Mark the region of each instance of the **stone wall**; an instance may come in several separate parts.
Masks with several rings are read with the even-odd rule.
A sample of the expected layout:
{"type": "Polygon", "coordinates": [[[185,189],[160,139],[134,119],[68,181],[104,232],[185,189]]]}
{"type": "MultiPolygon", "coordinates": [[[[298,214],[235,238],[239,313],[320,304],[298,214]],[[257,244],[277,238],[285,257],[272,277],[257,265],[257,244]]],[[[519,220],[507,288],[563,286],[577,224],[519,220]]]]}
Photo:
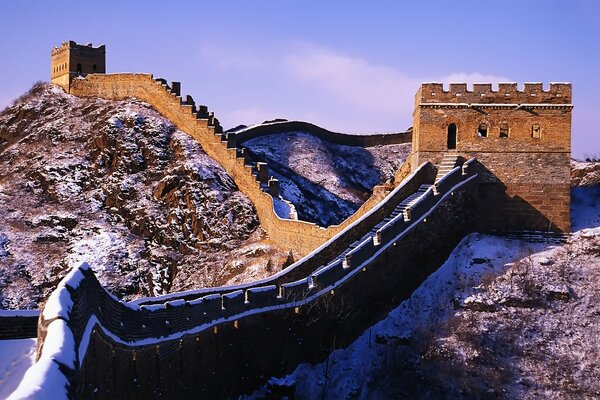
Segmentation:
{"type": "MultiPolygon", "coordinates": [[[[180,85],[176,82],[169,87],[164,80],[154,80],[150,74],[91,74],[84,78],[77,78],[73,80],[70,90],[71,94],[83,97],[98,97],[113,100],[121,100],[134,97],[149,103],[160,113],[171,121],[181,130],[187,133],[200,143],[204,151],[221,165],[235,181],[239,189],[253,202],[262,227],[267,232],[269,239],[284,249],[293,249],[302,255],[306,255],[343,230],[375,206],[393,187],[375,187],[373,196],[350,217],[339,225],[322,228],[313,223],[279,218],[275,213],[273,207],[273,198],[261,187],[256,167],[248,165],[243,149],[237,148],[235,143],[234,134],[222,132],[217,120],[205,106],[198,106],[190,95],[183,102],[180,95],[180,85]]],[[[378,139],[370,138],[372,142],[379,140],[386,141],[383,136],[378,139]]]]}
{"type": "Polygon", "coordinates": [[[423,84],[416,95],[413,134],[413,165],[418,165],[426,160],[439,163],[445,154],[452,153],[468,158],[476,157],[485,169],[481,191],[481,227],[482,231],[547,230],[570,231],[570,195],[569,186],[571,127],[571,85],[561,83],[551,84],[548,90],[544,91],[542,85],[525,83],[524,90],[517,90],[517,84],[500,84],[498,91],[492,91],[490,84],[475,84],[472,90],[468,92],[466,84],[452,84],[446,92],[441,84],[423,84]],[[451,124],[456,128],[456,149],[449,149],[448,137],[452,129],[451,124]]]}
{"type": "Polygon", "coordinates": [[[265,123],[248,127],[235,131],[236,141],[238,145],[246,141],[257,137],[281,133],[294,132],[307,132],[323,140],[333,143],[350,146],[371,147],[381,145],[399,144],[412,142],[412,131],[400,132],[381,134],[374,134],[356,135],[333,132],[308,122],[300,121],[275,121],[277,122],[265,123]]]}
{"type": "MultiPolygon", "coordinates": [[[[48,376],[55,382],[65,378],[69,385],[69,396],[77,398],[138,398],[171,397],[234,398],[264,382],[265,377],[290,373],[300,362],[318,362],[335,348],[346,346],[410,295],[421,282],[444,261],[461,238],[476,226],[476,169],[468,162],[462,169],[458,168],[427,190],[411,208],[410,218],[391,219],[377,230],[377,244],[371,236],[347,254],[343,262],[333,260],[325,267],[311,272],[305,278],[279,285],[271,285],[210,295],[191,301],[177,300],[158,305],[139,306],[120,302],[101,287],[90,268],[85,265],[70,272],[51,295],[40,319],[38,343],[38,360],[31,375],[48,376]]],[[[44,398],[53,385],[42,381],[36,386],[24,380],[19,389],[32,398],[44,398]]]]}
{"type": "Polygon", "coordinates": [[[39,312],[38,310],[0,310],[0,340],[11,339],[33,338],[37,336],[37,331],[39,312]]]}
{"type": "Polygon", "coordinates": [[[405,199],[422,185],[432,183],[435,177],[436,170],[431,163],[425,163],[412,174],[368,212],[348,226],[341,232],[330,239],[310,254],[278,273],[264,279],[243,284],[221,287],[200,289],[168,294],[161,296],[140,299],[133,302],[140,305],[161,304],[166,302],[181,300],[189,301],[213,294],[230,292],[268,285],[280,286],[285,283],[294,281],[306,276],[317,269],[327,264],[351,244],[357,241],[370,231],[377,222],[382,220],[388,215],[405,199]]]}

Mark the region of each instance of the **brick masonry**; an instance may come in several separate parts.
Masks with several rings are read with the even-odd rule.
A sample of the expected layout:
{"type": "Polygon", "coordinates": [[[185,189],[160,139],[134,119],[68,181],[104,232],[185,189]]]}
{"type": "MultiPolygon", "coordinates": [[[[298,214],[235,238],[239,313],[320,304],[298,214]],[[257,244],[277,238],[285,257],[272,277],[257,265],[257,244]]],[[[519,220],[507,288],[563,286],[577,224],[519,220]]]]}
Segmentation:
{"type": "Polygon", "coordinates": [[[539,230],[570,231],[570,196],[571,84],[553,82],[546,91],[540,83],[525,84],[523,90],[517,90],[517,84],[500,84],[498,90],[493,91],[490,84],[475,84],[472,90],[468,92],[466,84],[451,84],[449,90],[445,91],[441,83],[423,84],[416,94],[413,133],[413,165],[418,165],[426,159],[438,164],[446,153],[453,152],[466,158],[477,158],[483,168],[480,192],[480,230],[486,231],[539,230]],[[449,149],[448,137],[451,133],[452,125],[456,127],[456,149],[449,149]]]}
{"type": "Polygon", "coordinates": [[[73,41],[69,41],[61,44],[62,45],[51,50],[51,81],[63,87],[68,92],[71,81],[78,76],[85,76],[92,73],[106,73],[105,50],[105,45],[94,47],[90,44],[82,45],[78,44],[73,41]]]}

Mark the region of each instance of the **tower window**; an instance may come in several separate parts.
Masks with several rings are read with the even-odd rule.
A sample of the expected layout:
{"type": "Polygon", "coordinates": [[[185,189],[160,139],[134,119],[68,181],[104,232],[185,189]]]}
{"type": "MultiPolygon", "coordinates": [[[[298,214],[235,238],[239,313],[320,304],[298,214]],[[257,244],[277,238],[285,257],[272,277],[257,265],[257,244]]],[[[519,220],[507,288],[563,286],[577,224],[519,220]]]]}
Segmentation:
{"type": "Polygon", "coordinates": [[[541,126],[538,124],[533,124],[532,129],[532,137],[537,139],[541,138],[541,126]]]}
{"type": "Polygon", "coordinates": [[[509,129],[508,124],[504,123],[503,122],[500,126],[500,138],[508,138],[509,136],[509,129]]]}
{"type": "Polygon", "coordinates": [[[457,128],[456,124],[453,123],[448,126],[447,131],[447,148],[450,149],[456,149],[457,141],[457,128]]]}
{"type": "Polygon", "coordinates": [[[477,135],[480,137],[487,137],[488,135],[488,127],[487,123],[480,123],[478,128],[477,135]]]}
{"type": "Polygon", "coordinates": [[[96,71],[97,69],[96,63],[95,65],[94,63],[92,67],[93,71],[96,71]]]}
{"type": "Polygon", "coordinates": [[[80,63],[78,63],[77,66],[77,74],[81,74],[82,72],[82,67],[80,63]]]}

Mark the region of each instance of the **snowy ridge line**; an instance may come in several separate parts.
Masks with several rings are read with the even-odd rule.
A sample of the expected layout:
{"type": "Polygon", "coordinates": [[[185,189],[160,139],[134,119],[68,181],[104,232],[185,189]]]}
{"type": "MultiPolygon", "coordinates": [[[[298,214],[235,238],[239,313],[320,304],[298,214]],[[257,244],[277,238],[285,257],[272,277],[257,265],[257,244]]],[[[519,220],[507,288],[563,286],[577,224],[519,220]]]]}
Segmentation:
{"type": "MultiPolygon", "coordinates": [[[[363,225],[368,225],[369,230],[386,214],[390,212],[423,183],[431,180],[430,174],[432,166],[430,163],[424,163],[388,194],[382,201],[347,227],[307,255],[284,269],[269,277],[252,282],[235,285],[220,287],[199,289],[179,292],[153,297],[138,298],[130,303],[140,305],[161,303],[178,299],[192,299],[210,294],[221,293],[276,283],[280,284],[298,279],[300,276],[322,267],[324,263],[319,260],[318,256],[328,249],[336,242],[363,225]]],[[[361,232],[358,237],[362,236],[361,232]]]]}
{"type": "MultiPolygon", "coordinates": [[[[438,200],[388,243],[381,243],[375,251],[363,260],[349,265],[342,270],[342,276],[327,274],[325,270],[310,275],[298,282],[290,293],[286,293],[286,286],[255,288],[244,291],[240,290],[222,295],[210,295],[192,302],[179,301],[172,305],[166,304],[162,307],[151,306],[147,308],[121,302],[103,288],[87,264],[74,269],[64,278],[50,297],[43,311],[40,326],[38,361],[27,372],[23,380],[11,398],[71,398],[75,377],[84,360],[91,336],[96,325],[113,340],[126,346],[143,346],[173,340],[202,331],[228,321],[236,320],[250,315],[305,305],[339,287],[368,266],[399,240],[430,215],[450,195],[477,177],[475,170],[464,174],[454,171],[462,177],[461,181],[441,195],[438,200]],[[257,302],[257,307],[252,307],[252,301],[257,302]]],[[[339,263],[333,263],[328,268],[339,267],[339,263]]]]}
{"type": "Polygon", "coordinates": [[[404,132],[353,134],[334,132],[308,122],[295,120],[291,121],[285,121],[275,121],[252,125],[239,129],[229,130],[224,133],[235,136],[235,143],[238,145],[246,141],[257,137],[275,134],[299,131],[307,132],[319,138],[333,143],[345,145],[367,147],[382,145],[407,143],[412,140],[412,129],[404,132]]]}
{"type": "Polygon", "coordinates": [[[43,344],[38,347],[38,356],[36,361],[26,372],[21,383],[8,399],[17,399],[32,398],[39,399],[54,398],[58,399],[71,397],[68,393],[70,387],[69,378],[64,374],[63,369],[75,370],[77,361],[77,355],[75,351],[75,336],[69,322],[74,303],[70,290],[76,290],[84,279],[83,271],[90,271],[89,265],[85,263],[79,267],[72,270],[64,277],[50,296],[41,314],[40,323],[43,328],[43,344]],[[45,327],[41,324],[43,319],[45,327]]]}

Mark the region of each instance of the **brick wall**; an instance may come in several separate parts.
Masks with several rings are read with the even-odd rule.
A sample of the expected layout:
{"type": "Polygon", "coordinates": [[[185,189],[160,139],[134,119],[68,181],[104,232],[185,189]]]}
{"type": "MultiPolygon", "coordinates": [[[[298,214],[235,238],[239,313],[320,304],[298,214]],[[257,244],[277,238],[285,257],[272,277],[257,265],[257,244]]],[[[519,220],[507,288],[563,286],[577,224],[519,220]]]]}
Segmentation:
{"type": "Polygon", "coordinates": [[[445,91],[441,84],[423,84],[416,94],[413,135],[414,166],[426,160],[439,163],[444,155],[450,151],[467,158],[476,157],[483,166],[487,177],[482,181],[481,198],[481,229],[485,231],[536,230],[570,231],[570,192],[569,163],[571,147],[571,84],[552,84],[545,92],[541,84],[525,84],[523,91],[517,89],[517,84],[500,84],[498,91],[492,91],[490,84],[476,84],[470,92],[464,84],[451,84],[449,90],[445,91]],[[456,150],[449,150],[447,140],[451,123],[456,127],[456,150]],[[487,134],[486,138],[482,134],[482,128],[487,134]]]}
{"type": "Polygon", "coordinates": [[[9,339],[33,338],[37,336],[37,331],[39,312],[38,310],[0,310],[0,340],[9,339]]]}

